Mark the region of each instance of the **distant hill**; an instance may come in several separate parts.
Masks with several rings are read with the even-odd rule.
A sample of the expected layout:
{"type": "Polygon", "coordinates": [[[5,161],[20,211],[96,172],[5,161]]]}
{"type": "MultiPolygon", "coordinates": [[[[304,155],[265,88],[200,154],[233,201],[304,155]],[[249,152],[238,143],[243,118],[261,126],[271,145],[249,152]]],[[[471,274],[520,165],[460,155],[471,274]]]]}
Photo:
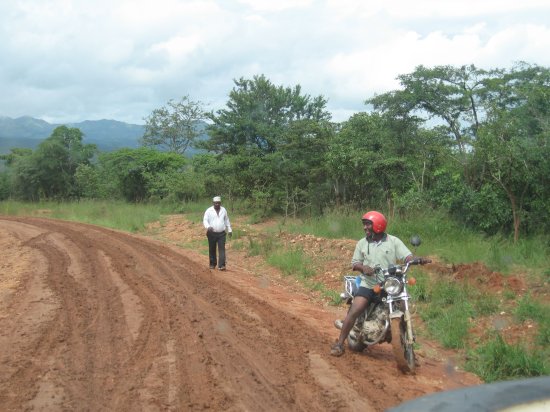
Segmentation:
{"type": "MultiPolygon", "coordinates": [[[[144,126],[126,123],[113,120],[99,120],[95,121],[85,121],[78,123],[67,123],[66,126],[79,128],[84,134],[84,143],[89,144],[96,144],[99,149],[103,151],[110,151],[125,147],[132,148],[137,148],[139,145],[138,141],[144,132],[144,126]]],[[[26,116],[13,119],[9,117],[0,117],[0,153],[8,153],[12,147],[36,148],[40,142],[50,136],[53,130],[62,124],[51,124],[43,120],[26,116]]]]}
{"type": "MultiPolygon", "coordinates": [[[[94,144],[102,151],[111,151],[123,148],[139,148],[139,140],[144,134],[144,125],[131,124],[113,120],[87,120],[79,123],[66,123],[65,126],[79,128],[84,134],[84,144],[94,144]]],[[[54,129],[63,124],[51,124],[43,120],[25,116],[17,118],[13,118],[0,116],[0,154],[9,153],[11,148],[28,148],[35,149],[41,141],[49,137],[54,129]]],[[[203,132],[205,125],[201,123],[198,127],[203,132]]],[[[190,149],[187,154],[191,155],[197,152],[190,149]]],[[[204,134],[200,138],[205,138],[204,134]]]]}

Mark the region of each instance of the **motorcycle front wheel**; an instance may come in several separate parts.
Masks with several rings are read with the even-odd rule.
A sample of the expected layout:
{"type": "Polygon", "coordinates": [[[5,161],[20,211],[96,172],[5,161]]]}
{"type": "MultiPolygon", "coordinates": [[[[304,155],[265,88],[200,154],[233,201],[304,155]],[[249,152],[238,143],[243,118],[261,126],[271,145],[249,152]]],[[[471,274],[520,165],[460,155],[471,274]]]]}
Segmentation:
{"type": "Polygon", "coordinates": [[[407,343],[407,327],[402,317],[391,319],[392,347],[398,368],[403,372],[414,373],[416,368],[414,349],[412,344],[407,343]]]}

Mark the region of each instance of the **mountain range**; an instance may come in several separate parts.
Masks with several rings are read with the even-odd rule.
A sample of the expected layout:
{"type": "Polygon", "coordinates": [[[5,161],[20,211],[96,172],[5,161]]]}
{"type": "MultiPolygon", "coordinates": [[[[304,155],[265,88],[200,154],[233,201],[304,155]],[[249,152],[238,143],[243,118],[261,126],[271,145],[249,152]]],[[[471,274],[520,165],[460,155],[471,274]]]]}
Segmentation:
{"type": "MultiPolygon", "coordinates": [[[[137,148],[139,144],[139,139],[144,133],[144,125],[131,124],[113,120],[88,120],[78,123],[66,123],[65,126],[79,128],[84,134],[83,144],[94,144],[102,151],[111,151],[123,148],[137,148]]],[[[49,137],[54,129],[63,124],[52,124],[40,119],[27,116],[15,118],[0,116],[0,154],[9,153],[11,148],[28,148],[35,149],[41,141],[49,137]]]]}

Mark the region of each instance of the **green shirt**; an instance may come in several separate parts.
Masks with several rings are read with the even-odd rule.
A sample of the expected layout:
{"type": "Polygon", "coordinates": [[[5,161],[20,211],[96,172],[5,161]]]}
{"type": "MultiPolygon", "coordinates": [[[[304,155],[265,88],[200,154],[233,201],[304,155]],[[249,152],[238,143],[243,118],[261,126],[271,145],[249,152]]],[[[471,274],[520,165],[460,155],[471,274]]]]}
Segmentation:
{"type": "MultiPolygon", "coordinates": [[[[368,242],[366,238],[360,239],[357,244],[351,262],[352,266],[357,263],[363,264],[372,268],[378,267],[386,268],[393,264],[396,264],[398,260],[403,260],[408,256],[412,254],[402,241],[398,238],[389,234],[385,234],[382,240],[378,242],[374,241],[368,242]]],[[[361,287],[372,288],[378,283],[384,279],[381,278],[377,279],[376,276],[369,276],[361,275],[361,287]]]]}

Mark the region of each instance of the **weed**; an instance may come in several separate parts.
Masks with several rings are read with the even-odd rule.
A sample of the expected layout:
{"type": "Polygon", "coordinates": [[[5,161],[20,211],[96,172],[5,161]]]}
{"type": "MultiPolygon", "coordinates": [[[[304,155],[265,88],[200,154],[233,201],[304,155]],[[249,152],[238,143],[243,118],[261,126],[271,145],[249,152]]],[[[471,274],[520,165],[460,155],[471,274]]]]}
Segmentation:
{"type": "Polygon", "coordinates": [[[464,307],[457,305],[441,311],[438,316],[428,323],[428,329],[432,335],[440,341],[444,347],[448,348],[457,349],[464,348],[466,339],[467,339],[469,327],[469,318],[464,313],[464,307]]]}
{"type": "Polygon", "coordinates": [[[504,299],[508,300],[512,300],[516,298],[517,294],[516,292],[508,289],[506,289],[503,291],[503,295],[504,299]]]}
{"type": "Polygon", "coordinates": [[[429,284],[429,277],[424,273],[418,270],[415,274],[416,283],[413,287],[408,287],[409,292],[415,301],[420,302],[425,302],[428,300],[429,292],[428,286],[429,284]]]}
{"type": "Polygon", "coordinates": [[[484,292],[476,293],[474,297],[473,295],[471,300],[473,305],[476,317],[483,316],[487,316],[495,313],[498,311],[500,306],[499,301],[496,295],[484,292]]]}
{"type": "Polygon", "coordinates": [[[505,342],[500,334],[496,334],[494,338],[470,352],[469,359],[466,364],[466,369],[478,375],[486,382],[492,382],[523,377],[530,377],[546,375],[550,373],[550,368],[545,364],[541,355],[536,352],[529,352],[520,345],[510,345],[505,342]]]}
{"type": "Polygon", "coordinates": [[[262,256],[266,257],[274,250],[278,247],[278,243],[272,236],[254,237],[249,236],[248,239],[249,243],[248,254],[250,256],[262,256]]]}
{"type": "Polygon", "coordinates": [[[515,317],[520,321],[524,321],[528,319],[538,322],[538,333],[535,342],[544,348],[548,348],[550,344],[550,305],[545,305],[535,300],[527,293],[518,303],[514,313],[515,317]]]}
{"type": "Polygon", "coordinates": [[[520,299],[514,312],[514,314],[519,321],[524,321],[528,319],[535,320],[541,320],[544,312],[543,305],[535,300],[534,301],[528,293],[520,299]]]}
{"type": "Polygon", "coordinates": [[[287,250],[277,251],[268,255],[267,258],[267,262],[271,265],[278,268],[286,275],[295,275],[300,278],[305,279],[310,278],[315,272],[311,269],[312,265],[310,260],[304,253],[302,249],[298,248],[292,248],[287,250]]]}
{"type": "Polygon", "coordinates": [[[536,339],[536,343],[550,352],[550,319],[545,318],[539,322],[539,327],[538,334],[536,339]]]}

